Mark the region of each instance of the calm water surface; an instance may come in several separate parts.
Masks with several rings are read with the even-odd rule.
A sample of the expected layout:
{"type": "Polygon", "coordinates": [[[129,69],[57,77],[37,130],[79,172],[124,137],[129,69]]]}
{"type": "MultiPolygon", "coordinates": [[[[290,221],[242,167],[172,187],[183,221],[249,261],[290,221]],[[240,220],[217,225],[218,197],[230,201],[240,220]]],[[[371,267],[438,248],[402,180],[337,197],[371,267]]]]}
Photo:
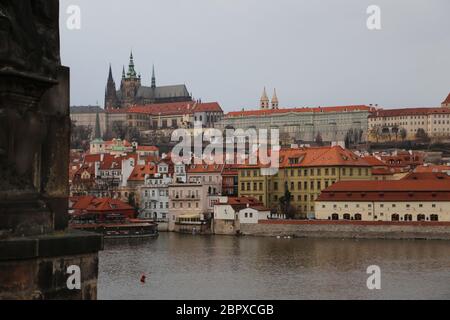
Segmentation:
{"type": "Polygon", "coordinates": [[[450,299],[450,242],[438,241],[345,240],[327,239],[289,239],[213,236],[195,236],[170,233],[162,233],[157,240],[115,240],[106,242],[104,251],[100,253],[98,295],[99,299],[249,299],[450,299]],[[379,265],[382,272],[382,290],[368,291],[366,284],[368,276],[365,271],[369,265],[379,265]],[[144,272],[147,276],[147,283],[142,285],[139,278],[144,272]]]}

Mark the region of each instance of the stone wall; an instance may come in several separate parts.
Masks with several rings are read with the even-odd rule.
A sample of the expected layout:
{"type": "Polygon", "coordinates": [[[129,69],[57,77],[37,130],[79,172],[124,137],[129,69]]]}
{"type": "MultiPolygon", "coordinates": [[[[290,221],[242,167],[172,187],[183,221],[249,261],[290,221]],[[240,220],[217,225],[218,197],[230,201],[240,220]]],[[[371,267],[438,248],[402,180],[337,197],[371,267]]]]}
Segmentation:
{"type": "Polygon", "coordinates": [[[268,221],[268,222],[251,225],[252,224],[241,225],[241,231],[243,235],[260,236],[270,236],[274,237],[279,236],[306,237],[341,238],[394,239],[435,239],[450,240],[450,223],[371,223],[367,223],[315,221],[268,221]]]}
{"type": "Polygon", "coordinates": [[[98,251],[103,247],[102,238],[95,234],[76,231],[62,233],[37,237],[15,238],[0,242],[0,300],[65,300],[69,299],[82,300],[97,300],[98,251]],[[67,281],[72,274],[67,273],[68,266],[78,266],[80,270],[81,289],[68,290],[67,281]]]}

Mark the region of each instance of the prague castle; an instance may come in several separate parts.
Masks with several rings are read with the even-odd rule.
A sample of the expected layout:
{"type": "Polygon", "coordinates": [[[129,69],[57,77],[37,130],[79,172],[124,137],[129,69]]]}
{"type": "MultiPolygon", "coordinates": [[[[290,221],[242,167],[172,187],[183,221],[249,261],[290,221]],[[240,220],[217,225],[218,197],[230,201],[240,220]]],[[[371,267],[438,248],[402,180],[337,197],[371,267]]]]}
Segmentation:
{"type": "Polygon", "coordinates": [[[155,104],[192,101],[192,98],[185,85],[156,86],[156,81],[155,70],[153,66],[151,82],[151,87],[143,86],[141,82],[141,74],[136,72],[134,63],[133,52],[131,54],[127,73],[123,67],[121,83],[118,91],[112,74],[112,69],[110,65],[105,94],[105,110],[123,109],[133,105],[142,105],[155,104]]]}

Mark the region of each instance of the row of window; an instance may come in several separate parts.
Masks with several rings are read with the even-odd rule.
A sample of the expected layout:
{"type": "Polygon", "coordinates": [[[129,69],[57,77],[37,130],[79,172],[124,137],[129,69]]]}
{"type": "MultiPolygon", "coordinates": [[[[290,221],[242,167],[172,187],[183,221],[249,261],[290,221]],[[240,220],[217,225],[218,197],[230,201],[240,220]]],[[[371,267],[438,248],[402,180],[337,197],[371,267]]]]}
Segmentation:
{"type": "MultiPolygon", "coordinates": [[[[323,184],[321,180],[314,180],[312,181],[304,181],[292,182],[288,184],[289,190],[292,192],[304,190],[305,191],[313,191],[317,190],[321,191],[322,187],[327,188],[332,185],[337,181],[335,180],[325,180],[323,184]]],[[[241,191],[262,191],[264,190],[262,182],[241,182],[241,191]]],[[[270,190],[277,191],[284,191],[284,185],[280,188],[279,182],[273,182],[273,188],[270,190]]]]}
{"type": "Polygon", "coordinates": [[[169,203],[167,202],[159,202],[159,206],[156,202],[145,202],[144,204],[144,208],[147,209],[157,209],[158,205],[159,207],[159,209],[169,209],[169,203]]]}
{"type": "MultiPolygon", "coordinates": [[[[414,219],[413,215],[409,214],[404,214],[406,215],[401,216],[398,214],[392,214],[391,217],[391,221],[435,221],[439,221],[439,215],[435,214],[432,214],[428,216],[424,214],[419,214],[415,216],[415,220],[414,219]]],[[[328,217],[328,220],[341,220],[339,219],[348,220],[354,220],[358,221],[363,219],[361,214],[357,214],[353,215],[347,213],[340,216],[339,214],[335,213],[328,217]]],[[[384,216],[383,212],[382,214],[381,212],[380,217],[384,216]]],[[[374,219],[378,219],[378,216],[375,216],[374,219]]],[[[368,215],[371,216],[371,214],[368,215]]]]}
{"type": "MultiPolygon", "coordinates": [[[[150,197],[148,196],[154,197],[158,194],[157,190],[151,190],[151,193],[149,190],[145,190],[144,193],[144,197],[150,197]]],[[[167,190],[159,190],[159,196],[167,196],[169,195],[169,191],[167,190]]]]}
{"type": "MultiPolygon", "coordinates": [[[[381,208],[389,207],[387,204],[385,207],[385,204],[378,204],[378,207],[381,208]]],[[[390,207],[395,208],[399,207],[397,205],[397,204],[392,203],[390,207]]],[[[411,204],[404,204],[405,208],[411,208],[411,204]]],[[[354,207],[357,208],[361,208],[361,205],[359,204],[355,204],[354,207]]],[[[338,205],[337,204],[333,204],[333,209],[337,209],[338,207],[338,205]]],[[[372,204],[368,202],[367,206],[368,208],[372,208],[372,204]]],[[[351,206],[348,204],[344,204],[344,208],[348,208],[351,206]]],[[[424,205],[420,203],[418,204],[419,208],[423,208],[424,205]]],[[[327,206],[328,205],[324,204],[322,206],[323,209],[327,208],[327,206]]],[[[436,208],[436,204],[431,204],[432,209],[433,208],[436,208]]]]}
{"type": "MultiPolygon", "coordinates": [[[[176,209],[177,208],[183,209],[184,207],[184,206],[183,202],[176,203],[178,202],[172,202],[172,208],[176,209]]],[[[199,208],[199,202],[191,203],[193,202],[188,202],[186,207],[184,208],[199,208]]]]}
{"type": "MultiPolygon", "coordinates": [[[[286,170],[286,174],[290,175],[291,177],[298,176],[310,177],[313,176],[322,176],[323,173],[326,176],[336,176],[339,169],[337,168],[312,168],[310,169],[292,169],[286,170]]],[[[368,176],[370,172],[368,168],[341,168],[340,171],[342,175],[355,176],[353,175],[364,176],[368,176]]],[[[243,177],[260,177],[261,175],[260,170],[241,170],[240,174],[242,178],[243,177]]],[[[280,174],[278,173],[274,176],[276,177],[280,174]]]]}

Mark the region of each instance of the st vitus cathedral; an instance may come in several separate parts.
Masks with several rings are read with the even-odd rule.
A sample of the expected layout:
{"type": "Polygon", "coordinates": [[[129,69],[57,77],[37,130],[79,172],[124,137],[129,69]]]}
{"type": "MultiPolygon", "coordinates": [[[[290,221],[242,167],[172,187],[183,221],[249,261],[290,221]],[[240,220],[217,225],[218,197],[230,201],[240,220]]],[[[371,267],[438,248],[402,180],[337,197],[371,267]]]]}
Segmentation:
{"type": "Polygon", "coordinates": [[[120,90],[117,90],[115,82],[112,73],[112,69],[110,65],[105,94],[105,109],[109,110],[126,108],[132,105],[143,105],[165,103],[192,101],[192,98],[185,85],[156,86],[156,79],[154,66],[152,72],[151,87],[141,85],[141,74],[136,73],[133,55],[131,52],[128,70],[128,72],[125,72],[125,66],[123,69],[120,90]]]}

